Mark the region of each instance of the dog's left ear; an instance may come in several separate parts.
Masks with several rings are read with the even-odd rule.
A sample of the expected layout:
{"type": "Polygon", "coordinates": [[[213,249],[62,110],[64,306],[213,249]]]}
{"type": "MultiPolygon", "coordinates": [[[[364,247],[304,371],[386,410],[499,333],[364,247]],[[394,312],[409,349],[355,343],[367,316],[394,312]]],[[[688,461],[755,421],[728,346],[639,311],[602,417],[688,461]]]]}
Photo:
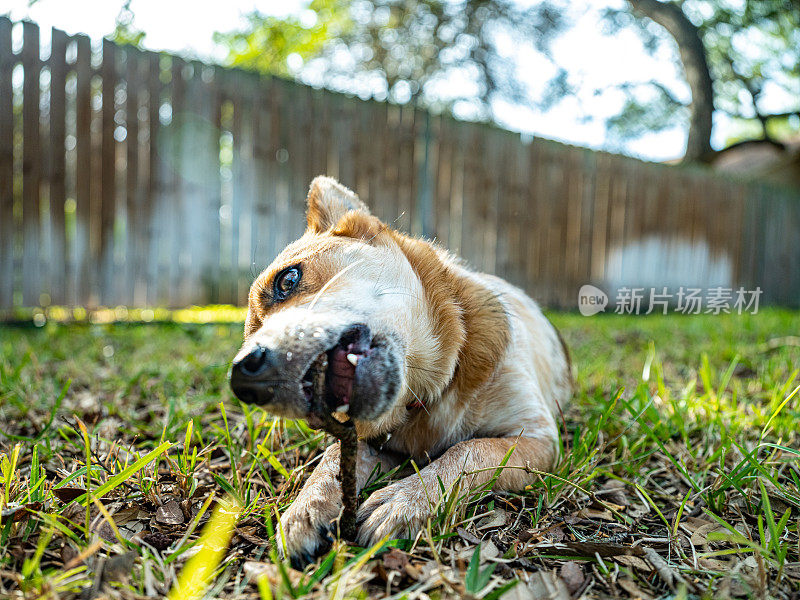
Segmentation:
{"type": "Polygon", "coordinates": [[[318,176],[311,183],[307,200],[307,225],[310,230],[321,233],[330,229],[337,225],[342,218],[350,211],[356,211],[363,212],[365,216],[370,215],[369,210],[354,192],[340,184],[335,179],[325,176],[318,176]]]}

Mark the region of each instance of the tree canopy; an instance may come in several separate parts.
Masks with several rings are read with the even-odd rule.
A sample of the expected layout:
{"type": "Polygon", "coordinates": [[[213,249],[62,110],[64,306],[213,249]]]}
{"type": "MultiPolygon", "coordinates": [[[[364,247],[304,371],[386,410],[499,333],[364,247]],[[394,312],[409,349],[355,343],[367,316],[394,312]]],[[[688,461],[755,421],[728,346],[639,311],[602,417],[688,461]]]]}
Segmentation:
{"type": "Polygon", "coordinates": [[[687,159],[705,161],[713,155],[710,143],[713,113],[717,110],[737,122],[738,133],[728,139],[729,143],[751,138],[761,138],[780,144],[780,138],[800,128],[800,0],[686,0],[682,1],[628,0],[626,8],[607,11],[606,18],[614,32],[629,26],[636,27],[650,52],[663,52],[665,40],[675,48],[674,59],[679,62],[691,92],[689,99],[681,99],[680,93],[661,81],[631,82],[625,88],[627,99],[623,110],[609,121],[610,132],[624,138],[636,137],[647,131],[658,131],[679,122],[688,123],[687,159]]]}
{"type": "MultiPolygon", "coordinates": [[[[214,39],[228,47],[228,64],[276,74],[293,76],[328,87],[400,102],[415,102],[434,108],[459,109],[473,118],[492,118],[492,100],[502,98],[516,103],[537,102],[519,82],[519,68],[512,56],[513,44],[530,43],[546,56],[551,56],[549,44],[567,25],[556,2],[543,2],[527,8],[512,0],[355,0],[311,0],[301,14],[279,18],[256,13],[249,14],[247,27],[241,31],[218,33],[214,39]]],[[[552,84],[558,86],[558,76],[552,84]]]]}
{"type": "MultiPolygon", "coordinates": [[[[243,30],[216,34],[215,39],[227,48],[229,64],[294,78],[335,89],[401,102],[416,102],[431,108],[453,110],[463,117],[493,119],[495,99],[545,110],[584,85],[558,63],[551,44],[571,27],[566,0],[542,0],[533,4],[507,0],[311,0],[300,14],[280,17],[251,13],[243,30]],[[543,93],[535,95],[522,82],[520,61],[514,53],[522,44],[534,48],[556,68],[543,93]]],[[[602,18],[610,36],[628,27],[637,30],[648,53],[669,56],[680,68],[690,92],[668,80],[629,81],[619,86],[626,97],[619,113],[606,120],[609,137],[625,141],[680,124],[687,132],[686,160],[703,162],[712,156],[711,139],[715,110],[735,121],[738,130],[730,141],[755,137],[776,141],[800,128],[800,0],[629,0],[620,8],[605,10],[602,18]]]]}

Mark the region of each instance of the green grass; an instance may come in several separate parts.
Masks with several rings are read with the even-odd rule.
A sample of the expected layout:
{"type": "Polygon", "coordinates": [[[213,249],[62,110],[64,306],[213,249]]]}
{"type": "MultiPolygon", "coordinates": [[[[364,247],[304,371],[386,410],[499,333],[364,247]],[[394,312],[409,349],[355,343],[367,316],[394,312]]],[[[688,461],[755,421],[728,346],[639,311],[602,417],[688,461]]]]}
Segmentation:
{"type": "MultiPolygon", "coordinates": [[[[277,517],[290,503],[327,440],[301,422],[285,422],[237,402],[227,389],[226,366],[241,342],[241,311],[218,309],[208,311],[100,313],[94,321],[143,317],[150,322],[107,322],[47,320],[0,327],[0,597],[25,598],[105,595],[127,599],[142,596],[260,598],[415,596],[497,598],[514,585],[536,590],[599,597],[796,597],[800,589],[800,376],[800,312],[763,309],[758,315],[680,316],[550,315],[571,348],[579,390],[562,423],[562,459],[552,474],[535,473],[535,482],[521,494],[462,489],[460,483],[446,491],[426,529],[414,540],[400,540],[367,550],[336,543],[331,552],[300,574],[276,558],[277,517]],[[226,322],[201,323],[218,315],[226,322]]],[[[385,485],[389,477],[381,477],[369,489],[385,485]]]]}

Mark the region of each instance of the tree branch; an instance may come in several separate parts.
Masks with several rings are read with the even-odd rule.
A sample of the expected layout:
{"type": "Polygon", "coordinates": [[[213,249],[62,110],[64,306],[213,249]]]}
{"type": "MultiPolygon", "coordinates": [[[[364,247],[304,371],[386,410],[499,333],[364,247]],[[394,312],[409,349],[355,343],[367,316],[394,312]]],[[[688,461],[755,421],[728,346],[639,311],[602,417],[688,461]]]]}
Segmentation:
{"type": "Polygon", "coordinates": [[[674,38],[678,46],[680,59],[692,94],[692,100],[690,106],[690,124],[684,161],[689,162],[695,161],[706,162],[712,153],[710,142],[712,127],[712,117],[714,109],[713,83],[707,61],[705,48],[698,29],[683,12],[679,5],[658,0],[628,0],[629,4],[635,12],[645,16],[661,26],[674,38]]]}

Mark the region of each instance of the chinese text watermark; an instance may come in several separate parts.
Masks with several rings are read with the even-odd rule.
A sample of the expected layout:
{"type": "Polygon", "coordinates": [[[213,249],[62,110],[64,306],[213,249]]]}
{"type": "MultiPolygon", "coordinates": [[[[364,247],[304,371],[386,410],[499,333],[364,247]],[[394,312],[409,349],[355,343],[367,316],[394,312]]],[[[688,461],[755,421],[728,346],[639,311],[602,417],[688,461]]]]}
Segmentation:
{"type": "MultiPolygon", "coordinates": [[[[622,287],[616,290],[613,306],[616,314],[666,314],[670,313],[687,314],[757,314],[762,291],[760,287],[750,291],[741,286],[737,289],[719,286],[707,288],[689,287],[680,286],[677,290],[670,290],[666,287],[657,288],[635,287],[622,287]]],[[[588,284],[580,288],[578,296],[578,309],[585,316],[590,316],[606,310],[609,303],[609,297],[603,290],[588,284]]]]}

